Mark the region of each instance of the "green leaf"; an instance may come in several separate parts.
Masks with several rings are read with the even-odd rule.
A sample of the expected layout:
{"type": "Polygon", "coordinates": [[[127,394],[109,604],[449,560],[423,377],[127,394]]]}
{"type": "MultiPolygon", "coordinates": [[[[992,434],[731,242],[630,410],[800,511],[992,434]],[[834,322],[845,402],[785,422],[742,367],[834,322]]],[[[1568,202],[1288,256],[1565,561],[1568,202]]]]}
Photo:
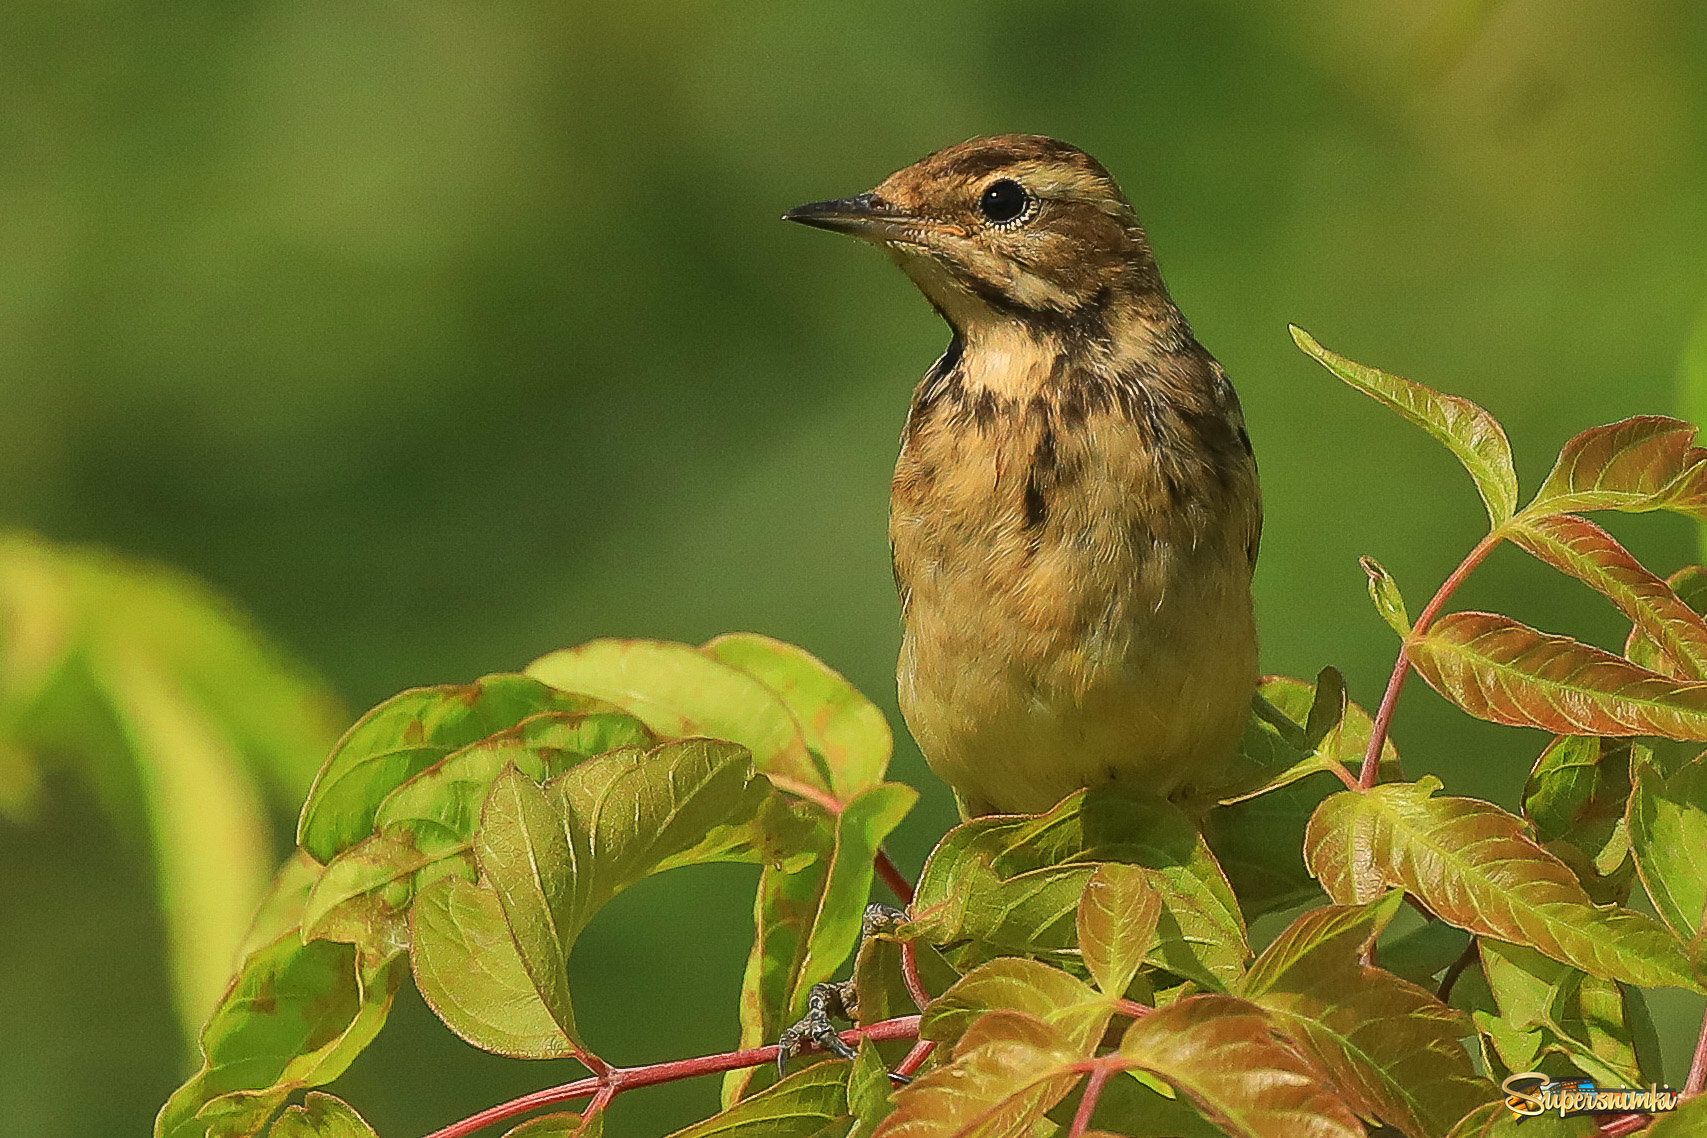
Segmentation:
{"type": "Polygon", "coordinates": [[[378,1138],[375,1133],[354,1109],[334,1096],[319,1092],[309,1092],[302,1104],[288,1107],[273,1124],[268,1133],[270,1138],[378,1138]]]}
{"type": "Polygon", "coordinates": [[[1360,564],[1366,574],[1371,598],[1379,614],[1402,639],[1409,639],[1412,628],[1406,605],[1396,583],[1388,571],[1373,558],[1367,556],[1360,558],[1360,564]]]}
{"type": "Polygon", "coordinates": [[[1018,954],[1075,955],[1077,905],[1098,862],[1121,862],[1141,867],[1164,904],[1149,962],[1218,990],[1236,981],[1249,954],[1242,917],[1229,885],[1194,825],[1176,806],[1127,787],[1109,785],[1072,795],[1047,813],[1032,818],[977,818],[952,830],[928,858],[913,907],[915,922],[901,933],[943,944],[966,938],[983,957],[1018,954]]]}
{"type": "Polygon", "coordinates": [[[868,1039],[862,1039],[847,1084],[848,1111],[860,1122],[862,1131],[869,1131],[883,1121],[894,1109],[894,1084],[890,1078],[889,1071],[875,1044],[868,1039]]]}
{"type": "Polygon", "coordinates": [[[1412,931],[1383,942],[1379,952],[1380,964],[1387,971],[1421,986],[1433,987],[1433,980],[1462,957],[1472,938],[1467,932],[1440,921],[1428,921],[1412,931]]]}
{"type": "Polygon", "coordinates": [[[589,1119],[572,1112],[557,1112],[550,1114],[537,1116],[505,1132],[502,1138],[598,1138],[603,1129],[603,1112],[589,1119]]]}
{"type": "Polygon", "coordinates": [[[1523,809],[1543,846],[1571,867],[1596,901],[1624,901],[1633,872],[1625,814],[1631,791],[1631,741],[1590,736],[1558,736],[1541,752],[1524,790],[1523,809]]]}
{"type": "Polygon", "coordinates": [[[1077,910],[1077,938],[1085,963],[1099,989],[1107,996],[1121,998],[1154,944],[1162,905],[1161,896],[1149,883],[1142,870],[1118,863],[1104,863],[1095,870],[1088,883],[1077,910]]]}
{"type": "Polygon", "coordinates": [[[1487,508],[1492,527],[1497,528],[1514,515],[1518,496],[1518,487],[1507,436],[1498,421],[1480,406],[1460,397],[1442,394],[1415,382],[1351,361],[1324,348],[1307,333],[1293,325],[1290,330],[1299,347],[1338,377],[1419,426],[1450,450],[1472,477],[1487,508]]]}
{"type": "Polygon", "coordinates": [[[1707,678],[1707,622],[1674,593],[1670,586],[1643,566],[1605,530],[1589,520],[1571,515],[1546,515],[1531,517],[1526,514],[1507,527],[1512,541],[1542,561],[1582,581],[1611,600],[1658,653],[1652,669],[1671,676],[1697,680],[1707,678]]]}
{"type": "MultiPolygon", "coordinates": [[[[1523,946],[1485,939],[1478,942],[1483,972],[1508,1032],[1528,1033],[1541,1029],[1535,1042],[1540,1052],[1558,1052],[1601,1086],[1633,1086],[1641,1084],[1642,1075],[1618,984],[1597,979],[1523,946]]],[[[1526,1067],[1535,1062],[1534,1057],[1525,1056],[1526,1067]]]]}
{"type": "Polygon", "coordinates": [[[1682,940],[1689,941],[1707,926],[1702,919],[1707,909],[1707,757],[1699,757],[1668,776],[1646,763],[1637,768],[1635,792],[1629,803],[1628,828],[1638,872],[1658,914],[1682,940]]]}
{"type": "Polygon", "coordinates": [[[1567,513],[1608,509],[1634,513],[1666,508],[1697,518],[1707,517],[1707,452],[1691,445],[1697,428],[1681,420],[1643,415],[1585,431],[1570,439],[1524,515],[1567,513]]]}
{"type": "Polygon", "coordinates": [[[1101,1038],[1112,1013],[1113,997],[1101,996],[1080,980],[1053,966],[1020,957],[1004,957],[979,966],[931,1001],[920,1024],[920,1038],[952,1043],[960,1038],[982,1015],[999,1010],[1025,1013],[1052,1027],[1061,1046],[1088,1056],[1101,1038]]]}
{"type": "Polygon", "coordinates": [[[201,1033],[202,1068],[170,1097],[155,1120],[155,1138],[203,1138],[211,1119],[257,1131],[294,1089],[324,1085],[339,1076],[382,1027],[404,970],[396,959],[370,974],[360,968],[352,947],[320,940],[304,944],[291,932],[282,938],[248,957],[201,1033]]]}
{"type": "Polygon", "coordinates": [[[396,788],[452,752],[513,726],[538,712],[606,710],[596,701],[560,692],[526,676],[494,674],[469,685],[412,689],[379,705],[351,727],[321,768],[301,813],[297,843],[324,863],[373,832],[375,815],[382,801],[396,788]]]}
{"type": "Polygon", "coordinates": [[[94,792],[119,834],[149,843],[127,856],[151,868],[164,924],[174,1006],[185,1038],[193,1038],[225,989],[249,920],[267,888],[275,858],[268,815],[268,798],[284,809],[297,802],[342,718],[331,695],[199,581],[159,566],[49,543],[29,535],[0,533],[0,820],[27,820],[40,805],[46,765],[68,769],[94,792]]]}
{"type": "Polygon", "coordinates": [[[442,879],[421,891],[410,910],[411,939],[410,956],[416,985],[426,1003],[453,1032],[474,1046],[493,1053],[519,1058],[556,1058],[580,1055],[579,1043],[557,1021],[540,996],[522,960],[496,892],[455,877],[442,879]]]}
{"type": "Polygon", "coordinates": [[[495,779],[475,842],[479,868],[498,896],[526,970],[546,1007],[567,1035],[578,1043],[565,964],[576,938],[603,905],[628,885],[670,865],[721,826],[750,818],[760,802],[749,753],[737,745],[698,738],[660,746],[651,752],[617,751],[579,764],[541,788],[512,766],[495,779]]]}
{"type": "Polygon", "coordinates": [[[554,776],[588,757],[625,746],[652,746],[655,737],[635,718],[616,712],[545,712],[451,753],[402,784],[382,801],[373,819],[377,832],[334,857],[309,898],[303,915],[305,935],[353,941],[371,955],[407,948],[407,909],[416,889],[448,871],[472,877],[472,844],[482,805],[497,774],[511,763],[535,781],[554,776]]]}
{"type": "Polygon", "coordinates": [[[1594,1138],[1599,1132],[1594,1120],[1587,1116],[1560,1117],[1556,1114],[1531,1117],[1518,1117],[1505,1107],[1503,1100],[1484,1105],[1469,1113],[1450,1133],[1449,1138],[1594,1138]]]}
{"type": "Polygon", "coordinates": [[[1440,1003],[1430,993],[1386,971],[1362,963],[1361,954],[1396,911],[1403,897],[1396,890],[1381,901],[1362,907],[1325,907],[1299,916],[1252,964],[1241,994],[1274,1015],[1287,1034],[1330,1075],[1348,1104],[1361,1116],[1379,1119],[1407,1134],[1441,1138],[1469,1110],[1495,1096],[1494,1085],[1479,1077],[1459,1039],[1470,1030],[1464,1016],[1440,1003]]]}
{"type": "Polygon", "coordinates": [[[979,1018],[960,1038],[951,1061],[925,1074],[895,1095],[895,1109],[876,1130],[873,1138],[916,1138],[976,1135],[980,1138],[1031,1138],[1047,1112],[1061,1102],[1083,1076],[1071,1066],[1081,1057],[1056,1030],[1035,1017],[1015,1011],[996,1011],[979,1018]]]}
{"type": "MultiPolygon", "coordinates": [[[[854,949],[870,892],[876,851],[917,800],[917,792],[901,784],[885,782],[860,793],[833,821],[814,805],[804,803],[799,810],[817,823],[804,834],[804,848],[815,856],[805,866],[769,865],[762,873],[754,910],[755,938],[744,975],[740,1006],[741,1047],[757,1047],[773,1041],[804,1013],[811,986],[832,978],[854,949]]],[[[736,1071],[725,1076],[725,1103],[731,1103],[752,1077],[751,1071],[736,1071]]]]}
{"type": "Polygon", "coordinates": [[[1360,1138],[1365,1133],[1349,1108],[1321,1081],[1320,1074],[1274,1036],[1271,1019],[1253,1003],[1225,996],[1206,995],[1189,997],[1135,1021],[1123,1037],[1118,1054],[1129,1064],[1166,1080],[1227,1134],[1244,1138],[1360,1138]]]}
{"type": "Polygon", "coordinates": [[[670,1138],[712,1138],[735,1134],[743,1138],[808,1138],[848,1114],[848,1081],[852,1064],[844,1061],[822,1062],[789,1075],[773,1086],[709,1118],[675,1132],[670,1138]]]}
{"type": "Polygon", "coordinates": [[[661,736],[675,738],[700,736],[737,742],[750,750],[757,768],[782,787],[831,796],[829,773],[813,759],[799,725],[783,698],[759,678],[691,646],[663,641],[604,639],[549,654],[528,666],[527,674],[563,690],[587,693],[635,715],[661,736]]]}
{"type": "Polygon", "coordinates": [[[1707,1096],[1699,1096],[1682,1104],[1674,1111],[1660,1114],[1649,1128],[1642,1132],[1644,1138],[1698,1138],[1707,1131],[1707,1096]]]}
{"type": "Polygon", "coordinates": [[[1600,977],[1649,987],[1672,986],[1704,990],[1669,934],[1653,919],[1628,910],[1595,908],[1572,872],[1524,834],[1522,821],[1486,801],[1433,795],[1441,784],[1431,778],[1418,783],[1388,783],[1364,792],[1344,792],[1326,800],[1312,819],[1306,836],[1305,859],[1328,893],[1340,904],[1362,904],[1396,885],[1416,896],[1438,917],[1471,932],[1534,947],[1549,956],[1600,977]]]}
{"type": "MultiPolygon", "coordinates": [[[[1312,743],[1305,729],[1312,710],[1323,705],[1326,691],[1288,677],[1265,677],[1257,697],[1265,709],[1251,718],[1238,758],[1244,786],[1254,788],[1208,815],[1204,825],[1208,842],[1231,883],[1247,920],[1322,898],[1321,891],[1305,867],[1301,851],[1308,818],[1327,795],[1345,785],[1327,773],[1329,762],[1337,761],[1350,776],[1359,769],[1372,731],[1372,719],[1362,707],[1346,702],[1335,726],[1312,743]]],[[[1380,769],[1384,780],[1400,778],[1398,752],[1389,738],[1384,744],[1380,769]]]]}
{"type": "Polygon", "coordinates": [[[1411,640],[1405,650],[1419,673],[1443,696],[1471,715],[1506,725],[1536,727],[1556,734],[1630,736],[1653,735],[1682,740],[1707,741],[1707,682],[1682,682],[1641,668],[1620,657],[1565,637],[1545,634],[1499,614],[1457,611],[1440,618],[1424,634],[1411,640]]]}
{"type": "Polygon", "coordinates": [[[893,739],[883,713],[844,678],[803,649],[758,634],[738,633],[719,636],[703,646],[701,651],[760,680],[782,699],[801,729],[808,748],[825,763],[831,792],[844,803],[882,782],[892,753],[893,739]]]}

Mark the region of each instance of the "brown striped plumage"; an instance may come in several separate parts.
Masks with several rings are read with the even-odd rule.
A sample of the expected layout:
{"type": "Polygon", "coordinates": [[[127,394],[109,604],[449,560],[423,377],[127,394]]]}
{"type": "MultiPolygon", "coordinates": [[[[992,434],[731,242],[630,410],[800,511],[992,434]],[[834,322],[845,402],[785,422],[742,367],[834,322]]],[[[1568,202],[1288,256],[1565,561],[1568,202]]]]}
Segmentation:
{"type": "Polygon", "coordinates": [[[1114,779],[1177,795],[1213,780],[1233,752],[1246,720],[1258,669],[1250,584],[1262,520],[1256,468],[1234,389],[1167,295],[1138,219],[1106,169],[1081,150],[1042,136],[1011,135],[965,142],[932,155],[857,197],[799,207],[788,218],[872,239],[906,271],[953,329],[953,340],[914,393],[893,485],[890,533],[905,630],[898,674],[902,710],[929,764],[954,788],[965,814],[1043,811],[1074,789],[1114,779]]]}

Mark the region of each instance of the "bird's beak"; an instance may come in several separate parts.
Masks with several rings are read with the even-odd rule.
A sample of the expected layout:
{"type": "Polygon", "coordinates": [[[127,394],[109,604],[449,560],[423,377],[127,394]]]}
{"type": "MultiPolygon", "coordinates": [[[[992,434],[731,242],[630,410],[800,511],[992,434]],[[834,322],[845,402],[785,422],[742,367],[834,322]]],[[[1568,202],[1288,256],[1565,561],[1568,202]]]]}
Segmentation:
{"type": "Polygon", "coordinates": [[[852,197],[808,203],[795,207],[784,214],[783,219],[837,232],[846,233],[877,241],[893,240],[908,229],[917,227],[919,221],[870,191],[852,197]]]}

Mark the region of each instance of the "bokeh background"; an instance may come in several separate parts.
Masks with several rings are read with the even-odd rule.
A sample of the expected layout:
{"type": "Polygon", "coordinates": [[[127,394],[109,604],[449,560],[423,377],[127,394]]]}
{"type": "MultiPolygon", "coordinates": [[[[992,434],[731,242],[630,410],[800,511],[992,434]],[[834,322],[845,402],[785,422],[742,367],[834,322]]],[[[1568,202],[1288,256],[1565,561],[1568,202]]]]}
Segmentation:
{"type": "MultiPolygon", "coordinates": [[[[246,3],[11,0],[0,8],[0,523],[189,569],[235,601],[356,712],[405,686],[466,680],[602,634],[700,641],[724,630],[753,629],[808,646],[893,712],[892,667],[898,636],[884,534],[887,480],[909,390],[947,335],[907,282],[870,249],[777,221],[791,204],[858,191],[936,147],[980,133],[1038,130],[1084,145],[1118,174],[1146,222],[1176,298],[1240,387],[1262,468],[1269,517],[1257,584],[1266,669],[1305,676],[1332,662],[1365,704],[1377,701],[1395,646],[1367,600],[1357,555],[1377,555],[1420,605],[1485,523],[1468,481],[1442,450],[1302,357],[1285,331],[1295,321],[1335,350],[1479,400],[1506,423],[1529,487],[1574,430],[1638,412],[1676,413],[1690,336],[1707,356],[1707,9],[1695,0],[882,0],[861,6],[812,0],[359,0],[246,3]]],[[[0,823],[0,1131],[46,1136],[138,1134],[185,1072],[192,1046],[176,1025],[147,855],[76,778],[60,778],[29,821],[0,823]]],[[[644,882],[598,918],[573,958],[583,1030],[612,1059],[630,1064],[730,1046],[753,874],[728,866],[644,882]]],[[[381,1038],[337,1086],[386,1136],[417,1134],[570,1071],[484,1057],[453,1038],[407,993],[381,1038]]],[[[1512,804],[1541,737],[1472,724],[1414,683],[1396,725],[1410,769],[1512,804]]],[[[1509,553],[1477,574],[1462,599],[1610,645],[1625,631],[1591,593],[1509,553]]],[[[633,1093],[612,1110],[615,1134],[658,1135],[711,1107],[715,1079],[633,1093]]],[[[926,796],[893,845],[910,870],[953,817],[951,803],[903,738],[895,770],[926,796]]],[[[1696,535],[1676,518],[1613,526],[1662,573],[1696,558],[1696,535]]],[[[1656,1006],[1672,1081],[1681,1080],[1701,1002],[1679,998],[1656,1006]]]]}

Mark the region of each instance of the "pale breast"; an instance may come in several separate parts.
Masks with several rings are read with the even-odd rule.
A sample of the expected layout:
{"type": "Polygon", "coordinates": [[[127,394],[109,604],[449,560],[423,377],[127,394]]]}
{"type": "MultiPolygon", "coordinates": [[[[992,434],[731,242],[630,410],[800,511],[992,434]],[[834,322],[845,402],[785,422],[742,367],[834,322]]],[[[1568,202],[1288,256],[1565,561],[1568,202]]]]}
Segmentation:
{"type": "Polygon", "coordinates": [[[1077,412],[1057,398],[1001,399],[983,391],[914,410],[893,484],[891,538],[903,606],[904,640],[898,675],[902,709],[927,758],[972,812],[1043,810],[1078,786],[1128,777],[1164,794],[1205,775],[1229,755],[1242,730],[1257,668],[1249,586],[1257,504],[1254,467],[1246,454],[1225,471],[1199,463],[1170,463],[1158,452],[1156,422],[1113,405],[1077,412]]]}

